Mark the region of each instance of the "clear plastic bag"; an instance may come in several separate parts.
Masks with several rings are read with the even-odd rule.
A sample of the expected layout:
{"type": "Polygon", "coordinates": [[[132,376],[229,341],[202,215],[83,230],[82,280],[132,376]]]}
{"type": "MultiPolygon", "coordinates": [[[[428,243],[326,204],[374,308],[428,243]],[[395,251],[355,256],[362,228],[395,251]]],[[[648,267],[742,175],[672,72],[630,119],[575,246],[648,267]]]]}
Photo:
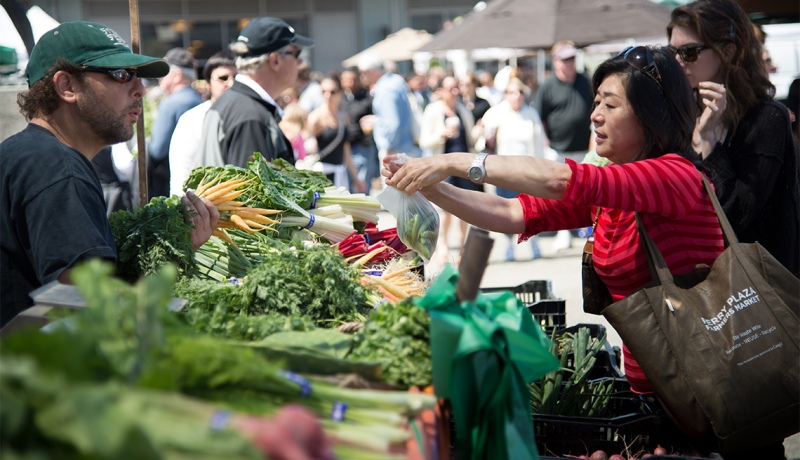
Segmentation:
{"type": "Polygon", "coordinates": [[[377,197],[384,208],[396,218],[398,236],[403,243],[418,254],[427,263],[431,258],[435,251],[439,235],[439,217],[438,213],[431,203],[419,192],[409,195],[391,186],[387,186],[377,197]]]}

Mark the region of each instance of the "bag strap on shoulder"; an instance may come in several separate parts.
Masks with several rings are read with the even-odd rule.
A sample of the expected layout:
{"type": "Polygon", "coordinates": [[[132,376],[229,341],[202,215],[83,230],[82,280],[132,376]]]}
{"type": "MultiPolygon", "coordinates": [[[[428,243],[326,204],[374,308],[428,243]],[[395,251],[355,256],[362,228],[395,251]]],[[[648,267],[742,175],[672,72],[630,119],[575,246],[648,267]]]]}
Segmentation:
{"type": "MultiPolygon", "coordinates": [[[[650,236],[642,221],[640,214],[637,212],[635,215],[638,229],[642,240],[645,246],[645,253],[647,258],[648,264],[653,280],[657,280],[662,284],[672,283],[673,279],[661,252],[650,236]]],[[[713,206],[728,246],[738,243],[738,240],[729,221],[725,215],[712,187],[707,178],[703,175],[702,179],[710,200],[713,206]]]]}

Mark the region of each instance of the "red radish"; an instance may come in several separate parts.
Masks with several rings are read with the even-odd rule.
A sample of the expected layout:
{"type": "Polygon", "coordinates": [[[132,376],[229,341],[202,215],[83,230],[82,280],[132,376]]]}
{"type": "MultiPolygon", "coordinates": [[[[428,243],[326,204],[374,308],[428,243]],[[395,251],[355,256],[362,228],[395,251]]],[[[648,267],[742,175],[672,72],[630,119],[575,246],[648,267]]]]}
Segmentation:
{"type": "Polygon", "coordinates": [[[611,455],[608,460],[627,460],[624,456],[617,454],[613,454],[615,455],[611,455]]]}
{"type": "Polygon", "coordinates": [[[597,450],[589,456],[589,460],[609,460],[608,456],[605,452],[601,450],[597,450]]]}
{"type": "Polygon", "coordinates": [[[668,455],[667,450],[659,445],[654,450],[654,455],[668,455]]]}

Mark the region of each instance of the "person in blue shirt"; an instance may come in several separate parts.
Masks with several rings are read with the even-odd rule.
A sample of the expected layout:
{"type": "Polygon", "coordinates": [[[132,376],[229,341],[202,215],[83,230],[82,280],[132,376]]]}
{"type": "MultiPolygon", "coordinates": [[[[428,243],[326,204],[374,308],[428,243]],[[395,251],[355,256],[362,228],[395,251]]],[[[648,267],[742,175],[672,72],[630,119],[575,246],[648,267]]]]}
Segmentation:
{"type": "Polygon", "coordinates": [[[163,59],[169,64],[169,74],[159,79],[159,85],[169,95],[159,104],[148,148],[148,190],[150,198],[157,196],[169,196],[170,173],[169,166],[169,149],[171,138],[180,117],[186,112],[203,102],[202,97],[191,85],[196,79],[196,62],[193,56],[186,50],[182,48],[171,48],[163,59]]]}
{"type": "Polygon", "coordinates": [[[371,88],[374,119],[372,134],[379,152],[379,157],[381,161],[386,155],[405,153],[412,157],[418,157],[422,154],[416,139],[419,132],[419,122],[416,118],[411,106],[411,91],[404,78],[400,75],[386,70],[382,57],[369,53],[359,61],[359,70],[363,73],[371,88]]]}

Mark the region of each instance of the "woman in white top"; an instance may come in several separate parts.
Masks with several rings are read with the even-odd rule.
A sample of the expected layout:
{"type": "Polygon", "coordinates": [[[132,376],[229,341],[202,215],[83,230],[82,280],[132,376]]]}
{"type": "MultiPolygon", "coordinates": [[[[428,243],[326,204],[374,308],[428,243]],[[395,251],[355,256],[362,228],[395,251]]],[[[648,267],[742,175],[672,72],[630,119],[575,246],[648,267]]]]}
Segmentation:
{"type": "MultiPolygon", "coordinates": [[[[505,88],[503,101],[486,112],[483,118],[484,133],[487,147],[491,152],[500,155],[524,155],[545,158],[546,137],[541,120],[536,110],[524,103],[531,90],[518,78],[511,78],[505,88]]],[[[530,240],[534,259],[540,258],[541,254],[538,245],[538,237],[533,236],[530,240]]],[[[515,235],[508,235],[509,243],[506,256],[506,261],[514,261],[514,247],[512,239],[515,235]]],[[[497,195],[507,198],[514,198],[518,193],[498,187],[496,191],[497,195]]]]}
{"type": "MultiPolygon", "coordinates": [[[[424,151],[434,155],[455,152],[475,152],[475,141],[472,135],[474,128],[474,121],[472,113],[461,101],[458,78],[447,76],[441,80],[435,91],[436,100],[425,107],[422,117],[419,144],[424,151]]],[[[463,248],[466,236],[468,224],[445,212],[443,216],[442,229],[440,236],[443,240],[443,244],[437,245],[445,250],[448,248],[447,237],[450,226],[454,222],[459,222],[460,234],[460,244],[459,248],[463,248]]],[[[448,177],[447,182],[464,189],[483,191],[483,185],[474,183],[465,178],[455,177],[448,177]]]]}

